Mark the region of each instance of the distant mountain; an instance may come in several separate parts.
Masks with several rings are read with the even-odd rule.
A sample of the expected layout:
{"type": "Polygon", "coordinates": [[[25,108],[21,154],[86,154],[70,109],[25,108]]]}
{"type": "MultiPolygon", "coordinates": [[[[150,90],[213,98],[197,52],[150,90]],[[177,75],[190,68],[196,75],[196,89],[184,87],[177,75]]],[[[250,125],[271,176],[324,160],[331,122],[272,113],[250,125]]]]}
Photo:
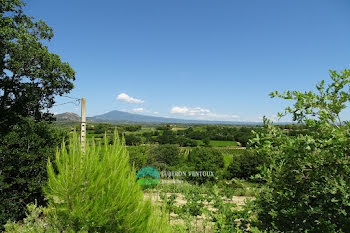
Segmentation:
{"type": "Polygon", "coordinates": [[[74,122],[79,121],[81,120],[80,116],[74,113],[70,112],[66,112],[66,113],[59,114],[55,114],[54,117],[55,117],[57,121],[64,122],[74,122]]]}
{"type": "Polygon", "coordinates": [[[261,122],[243,122],[221,121],[213,121],[193,120],[189,120],[172,118],[160,117],[136,114],[120,111],[115,110],[110,112],[92,117],[88,117],[87,119],[93,121],[101,122],[120,123],[177,123],[208,124],[221,124],[242,125],[261,125],[261,122]]]}

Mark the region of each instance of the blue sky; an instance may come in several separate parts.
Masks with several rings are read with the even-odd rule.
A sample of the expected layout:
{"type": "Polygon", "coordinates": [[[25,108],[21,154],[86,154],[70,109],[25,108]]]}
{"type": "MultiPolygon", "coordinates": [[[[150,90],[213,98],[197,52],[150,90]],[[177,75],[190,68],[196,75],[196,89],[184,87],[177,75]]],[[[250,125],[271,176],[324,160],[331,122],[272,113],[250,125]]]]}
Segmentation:
{"type": "MultiPolygon", "coordinates": [[[[36,0],[28,0],[25,9],[27,14],[46,21],[54,30],[55,36],[48,46],[51,51],[60,55],[63,61],[69,62],[76,72],[75,88],[69,95],[75,97],[87,97],[87,115],[92,116],[115,110],[120,110],[151,115],[191,119],[201,119],[247,121],[259,121],[265,115],[271,118],[291,103],[276,99],[272,99],[267,95],[273,90],[314,90],[315,83],[323,79],[329,80],[328,69],[342,70],[350,67],[350,0],[291,0],[287,1],[275,0],[210,0],[125,0],[121,1],[103,0],[98,1],[62,0],[58,1],[36,0]]],[[[51,112],[74,112],[80,114],[79,106],[67,104],[54,107],[51,112]]],[[[57,104],[68,102],[68,98],[57,98],[57,104]]],[[[350,111],[346,110],[343,115],[344,119],[350,120],[350,111]]]]}

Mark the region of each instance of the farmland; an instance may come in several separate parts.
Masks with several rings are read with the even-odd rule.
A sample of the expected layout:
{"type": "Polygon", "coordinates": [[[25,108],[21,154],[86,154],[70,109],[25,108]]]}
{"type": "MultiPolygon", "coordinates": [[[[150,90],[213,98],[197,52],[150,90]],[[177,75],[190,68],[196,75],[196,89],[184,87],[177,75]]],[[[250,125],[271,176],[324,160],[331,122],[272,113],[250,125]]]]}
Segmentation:
{"type": "Polygon", "coordinates": [[[350,232],[350,82],[348,34],[349,5],[342,1],[258,1],[80,1],[48,1],[0,0],[0,231],[6,233],[87,233],[92,232],[143,233],[269,233],[276,232],[343,233],[350,232]],[[328,71],[329,79],[317,80],[328,71]],[[55,30],[42,19],[55,24],[55,30]],[[289,86],[298,90],[283,90],[289,86]],[[283,101],[267,101],[271,98],[283,101]]]}

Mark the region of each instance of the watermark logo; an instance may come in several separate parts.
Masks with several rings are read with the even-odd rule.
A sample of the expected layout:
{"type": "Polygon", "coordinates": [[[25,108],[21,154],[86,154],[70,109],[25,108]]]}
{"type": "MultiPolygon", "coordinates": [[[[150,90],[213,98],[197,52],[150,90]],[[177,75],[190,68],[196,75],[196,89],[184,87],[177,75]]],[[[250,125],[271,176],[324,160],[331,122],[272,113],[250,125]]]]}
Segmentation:
{"type": "Polygon", "coordinates": [[[169,171],[163,170],[161,173],[161,177],[171,178],[176,177],[210,177],[214,177],[214,172],[212,171],[169,171]]]}
{"type": "Polygon", "coordinates": [[[137,182],[143,189],[147,189],[156,187],[159,183],[164,184],[183,183],[183,181],[186,177],[190,180],[205,179],[211,179],[215,177],[215,175],[213,171],[168,171],[164,170],[159,173],[157,169],[153,167],[148,166],[146,167],[141,168],[137,174],[137,182]],[[179,178],[181,179],[176,179],[179,178]]]}
{"type": "Polygon", "coordinates": [[[160,174],[156,168],[152,167],[142,167],[137,174],[137,183],[143,188],[153,188],[158,185],[158,184],[160,181],[160,174]]]}

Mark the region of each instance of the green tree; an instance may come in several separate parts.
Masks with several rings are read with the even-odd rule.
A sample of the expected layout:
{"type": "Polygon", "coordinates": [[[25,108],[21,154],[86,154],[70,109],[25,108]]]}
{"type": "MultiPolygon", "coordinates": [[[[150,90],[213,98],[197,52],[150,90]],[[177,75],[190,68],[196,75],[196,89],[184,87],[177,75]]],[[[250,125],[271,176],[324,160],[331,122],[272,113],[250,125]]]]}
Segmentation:
{"type": "Polygon", "coordinates": [[[0,134],[5,134],[24,117],[32,116],[35,120],[52,119],[52,114],[47,112],[43,113],[43,109],[49,109],[55,103],[54,99],[55,95],[62,95],[69,92],[73,87],[72,81],[75,79],[75,72],[66,62],[62,62],[59,56],[49,52],[48,47],[43,45],[43,41],[49,41],[53,36],[53,31],[44,21],[34,21],[33,18],[24,14],[22,8],[25,4],[20,0],[0,0],[0,89],[0,134]]]}
{"type": "Polygon", "coordinates": [[[162,134],[158,136],[157,135],[157,140],[159,144],[176,144],[177,142],[176,138],[176,134],[171,130],[164,130],[162,134]]]}
{"type": "Polygon", "coordinates": [[[153,148],[150,152],[148,162],[149,164],[153,165],[158,168],[165,168],[178,165],[182,162],[182,156],[179,149],[176,145],[170,144],[166,144],[164,145],[160,145],[153,148]]]}
{"type": "Polygon", "coordinates": [[[46,180],[46,173],[43,164],[52,153],[63,136],[53,127],[42,120],[53,120],[52,114],[44,110],[53,106],[55,96],[67,93],[73,88],[72,82],[75,78],[75,73],[68,63],[62,62],[59,56],[50,52],[43,42],[49,41],[53,36],[53,30],[41,20],[37,21],[24,14],[22,9],[25,4],[20,0],[0,0],[0,135],[0,226],[8,219],[17,220],[25,216],[25,205],[36,200],[41,204],[45,202],[40,188],[46,180]]]}
{"type": "Polygon", "coordinates": [[[213,181],[219,176],[220,172],[219,172],[224,166],[224,161],[222,153],[217,150],[210,148],[196,148],[191,151],[188,156],[188,161],[189,165],[193,172],[194,171],[205,171],[214,172],[213,176],[198,176],[200,177],[189,176],[187,177],[188,179],[200,184],[210,181],[213,181]]]}
{"type": "Polygon", "coordinates": [[[203,139],[204,146],[209,147],[210,145],[210,139],[208,137],[203,139]]]}
{"type": "Polygon", "coordinates": [[[258,220],[257,224],[260,228],[274,231],[293,232],[350,232],[350,203],[349,199],[350,193],[350,122],[341,121],[340,113],[346,106],[350,99],[349,89],[350,77],[350,70],[344,70],[339,73],[335,71],[330,71],[331,82],[326,87],[324,80],[316,86],[318,93],[310,92],[289,91],[282,94],[275,92],[271,93],[271,97],[280,97],[284,99],[295,101],[294,105],[285,109],[284,113],[278,115],[282,116],[288,113],[292,114],[293,120],[305,125],[311,134],[299,134],[292,136],[275,126],[265,119],[265,131],[256,134],[255,138],[251,141],[251,146],[255,148],[257,153],[266,154],[271,157],[271,164],[263,174],[266,184],[255,202],[258,220]]]}
{"type": "Polygon", "coordinates": [[[46,204],[42,189],[47,179],[46,168],[46,162],[49,157],[53,158],[56,148],[66,133],[58,129],[52,125],[45,122],[35,123],[31,118],[25,118],[21,123],[14,126],[11,132],[0,138],[0,227],[8,220],[15,221],[25,217],[26,204],[37,202],[40,206],[46,204]]]}
{"type": "Polygon", "coordinates": [[[101,134],[108,133],[108,132],[113,126],[112,124],[106,123],[98,123],[98,124],[94,126],[94,133],[97,134],[101,134]]]}
{"type": "Polygon", "coordinates": [[[139,135],[131,134],[125,134],[124,138],[125,136],[125,139],[126,145],[133,146],[135,146],[141,144],[141,137],[139,135]]]}
{"type": "Polygon", "coordinates": [[[226,178],[230,179],[235,178],[245,179],[249,180],[250,179],[257,174],[260,173],[260,170],[264,165],[267,166],[269,162],[268,160],[268,156],[262,154],[258,154],[253,150],[252,150],[246,149],[248,150],[244,150],[244,153],[240,155],[234,156],[233,159],[227,168],[226,174],[226,178]]]}
{"type": "Polygon", "coordinates": [[[149,155],[150,147],[151,146],[128,146],[127,149],[129,153],[129,158],[130,166],[132,166],[137,170],[138,170],[147,165],[147,160],[149,155]]]}
{"type": "Polygon", "coordinates": [[[81,149],[80,141],[77,135],[74,133],[68,148],[63,142],[61,149],[56,154],[55,162],[56,168],[49,160],[48,165],[48,184],[44,191],[49,199],[50,207],[54,208],[61,232],[123,232],[127,233],[148,232],[170,232],[170,227],[168,223],[167,214],[161,211],[160,207],[152,204],[150,199],[145,200],[141,188],[136,181],[136,171],[129,164],[129,157],[127,149],[114,133],[113,145],[109,145],[105,135],[103,147],[100,145],[96,146],[92,140],[87,143],[85,154],[81,149]]]}

